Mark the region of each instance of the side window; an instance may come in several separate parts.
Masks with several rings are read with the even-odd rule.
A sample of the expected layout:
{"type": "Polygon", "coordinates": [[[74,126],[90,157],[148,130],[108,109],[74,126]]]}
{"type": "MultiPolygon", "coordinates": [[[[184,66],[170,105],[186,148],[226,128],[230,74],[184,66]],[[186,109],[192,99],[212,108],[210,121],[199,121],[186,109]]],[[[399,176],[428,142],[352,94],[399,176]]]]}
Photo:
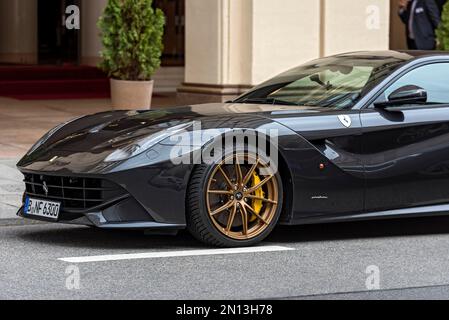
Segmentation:
{"type": "Polygon", "coordinates": [[[449,104],[449,63],[436,63],[434,64],[426,65],[413,70],[402,77],[385,91],[385,101],[393,91],[407,85],[413,85],[421,87],[427,91],[428,99],[428,104],[449,104]]]}

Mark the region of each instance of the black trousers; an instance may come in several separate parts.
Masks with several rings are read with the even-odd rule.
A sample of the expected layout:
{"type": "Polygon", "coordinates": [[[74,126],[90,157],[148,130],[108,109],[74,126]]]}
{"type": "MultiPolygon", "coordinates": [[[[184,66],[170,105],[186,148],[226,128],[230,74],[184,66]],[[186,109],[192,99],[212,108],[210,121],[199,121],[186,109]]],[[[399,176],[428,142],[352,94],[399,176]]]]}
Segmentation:
{"type": "Polygon", "coordinates": [[[409,50],[435,50],[436,48],[436,42],[435,45],[431,48],[418,48],[417,44],[416,44],[415,40],[411,39],[408,36],[407,38],[407,45],[409,50]]]}
{"type": "Polygon", "coordinates": [[[409,50],[417,50],[417,46],[414,39],[412,39],[408,37],[407,38],[407,45],[409,50]]]}

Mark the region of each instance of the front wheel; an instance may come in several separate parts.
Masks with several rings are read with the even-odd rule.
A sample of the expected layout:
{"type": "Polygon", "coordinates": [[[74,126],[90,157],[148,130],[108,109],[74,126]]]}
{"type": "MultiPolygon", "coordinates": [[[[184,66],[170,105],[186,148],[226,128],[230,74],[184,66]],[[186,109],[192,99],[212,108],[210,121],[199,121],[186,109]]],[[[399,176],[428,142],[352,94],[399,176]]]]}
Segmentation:
{"type": "Polygon", "coordinates": [[[232,247],[251,246],[261,241],[268,236],[278,222],[281,213],[283,194],[281,177],[278,172],[273,172],[267,162],[257,156],[244,152],[230,155],[214,165],[202,165],[195,168],[190,181],[187,202],[188,215],[187,220],[187,228],[194,237],[207,244],[222,247],[232,247]]]}

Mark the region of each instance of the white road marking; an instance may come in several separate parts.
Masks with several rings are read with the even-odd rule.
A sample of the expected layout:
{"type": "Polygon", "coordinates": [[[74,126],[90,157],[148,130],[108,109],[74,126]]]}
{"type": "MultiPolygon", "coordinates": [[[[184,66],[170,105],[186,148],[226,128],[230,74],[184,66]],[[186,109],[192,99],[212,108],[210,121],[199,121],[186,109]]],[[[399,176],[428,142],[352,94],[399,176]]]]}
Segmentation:
{"type": "Polygon", "coordinates": [[[290,251],[296,249],[280,246],[262,246],[258,247],[242,248],[220,249],[194,250],[176,251],[154,252],[143,253],[125,254],[91,256],[79,257],[59,258],[58,260],[71,263],[78,263],[97,262],[112,261],[125,260],[144,259],[165,258],[180,257],[197,256],[220,255],[235,254],[252,253],[269,252],[290,251]]]}

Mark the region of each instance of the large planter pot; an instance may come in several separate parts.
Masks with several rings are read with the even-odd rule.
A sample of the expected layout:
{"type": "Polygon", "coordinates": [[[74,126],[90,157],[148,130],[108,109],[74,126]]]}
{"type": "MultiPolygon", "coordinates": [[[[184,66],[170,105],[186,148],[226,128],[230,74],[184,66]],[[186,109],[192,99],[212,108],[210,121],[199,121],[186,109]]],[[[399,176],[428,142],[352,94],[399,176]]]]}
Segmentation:
{"type": "Polygon", "coordinates": [[[154,81],[130,81],[111,79],[111,91],[112,107],[117,110],[131,110],[135,109],[139,110],[146,109],[150,109],[151,105],[154,81]]]}

